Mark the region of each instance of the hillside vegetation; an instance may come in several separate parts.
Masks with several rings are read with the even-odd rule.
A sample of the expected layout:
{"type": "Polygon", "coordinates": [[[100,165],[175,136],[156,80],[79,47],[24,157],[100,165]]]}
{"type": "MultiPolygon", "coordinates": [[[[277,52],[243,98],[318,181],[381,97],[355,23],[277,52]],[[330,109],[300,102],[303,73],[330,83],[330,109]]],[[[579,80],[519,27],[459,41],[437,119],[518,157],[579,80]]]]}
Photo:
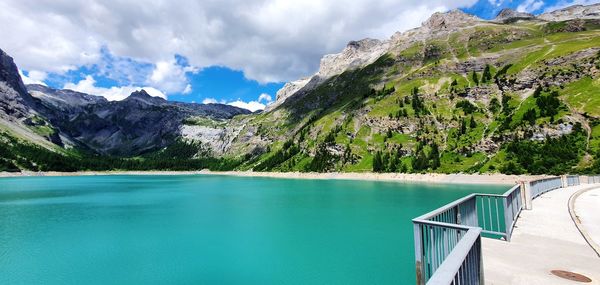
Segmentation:
{"type": "Polygon", "coordinates": [[[279,171],[426,172],[500,172],[513,174],[528,173],[538,174],[591,171],[600,157],[599,149],[600,83],[600,32],[597,20],[586,21],[581,31],[562,32],[561,28],[573,23],[537,23],[489,24],[464,30],[386,54],[374,63],[363,68],[346,72],[333,78],[297,100],[289,100],[273,112],[258,116],[252,123],[276,141],[285,140],[285,144],[276,144],[258,158],[244,164],[243,169],[279,171]]]}
{"type": "Polygon", "coordinates": [[[419,28],[395,35],[390,41],[365,40],[351,43],[341,54],[328,58],[327,66],[348,60],[345,56],[366,50],[376,60],[345,68],[341,74],[333,74],[323,67],[315,77],[286,85],[275,105],[261,113],[250,113],[218,106],[178,104],[151,98],[142,91],[121,103],[93,102],[88,95],[36,88],[44,96],[26,98],[37,112],[26,119],[27,107],[20,108],[20,119],[33,135],[55,143],[55,148],[42,145],[9,128],[0,130],[0,171],[37,170],[148,170],[152,169],[195,170],[207,168],[215,170],[291,171],[314,172],[496,173],[519,174],[600,173],[600,20],[595,15],[564,20],[540,20],[555,17],[550,14],[537,18],[482,21],[458,11],[437,13],[419,28]],[[67,118],[64,111],[53,109],[56,101],[45,101],[62,92],[72,97],[67,118]],[[115,113],[101,121],[96,119],[107,111],[115,113]]]}

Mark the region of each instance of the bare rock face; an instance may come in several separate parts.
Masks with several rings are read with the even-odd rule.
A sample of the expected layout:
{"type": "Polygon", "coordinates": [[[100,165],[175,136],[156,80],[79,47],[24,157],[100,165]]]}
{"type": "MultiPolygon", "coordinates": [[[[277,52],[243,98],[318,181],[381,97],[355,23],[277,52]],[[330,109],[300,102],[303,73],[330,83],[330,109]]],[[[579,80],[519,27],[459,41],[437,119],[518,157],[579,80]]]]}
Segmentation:
{"type": "Polygon", "coordinates": [[[308,84],[311,78],[302,78],[302,79],[290,82],[285,84],[277,93],[275,102],[269,105],[265,108],[265,112],[268,112],[276,108],[282,104],[288,98],[297,92],[308,84]]]}
{"type": "MultiPolygon", "coordinates": [[[[120,101],[108,101],[102,97],[66,90],[59,90],[37,85],[28,85],[29,90],[35,97],[38,102],[37,109],[40,115],[47,119],[60,131],[61,135],[69,138],[82,146],[100,153],[105,154],[124,156],[135,155],[167,146],[181,136],[182,126],[185,119],[193,116],[217,120],[226,120],[240,114],[249,114],[250,111],[227,105],[215,104],[196,104],[167,101],[161,98],[151,96],[144,90],[133,92],[127,99],[120,101]]],[[[221,148],[217,143],[228,141],[212,136],[215,140],[214,146],[221,148]]]]}
{"type": "Polygon", "coordinates": [[[432,31],[447,30],[451,30],[462,27],[470,26],[476,24],[482,20],[475,16],[467,14],[457,9],[451,11],[443,13],[439,12],[434,13],[431,17],[422,24],[422,26],[432,31]]]}
{"type": "Polygon", "coordinates": [[[528,20],[535,19],[535,16],[532,14],[523,12],[519,12],[512,9],[507,8],[502,10],[501,10],[494,20],[494,22],[505,23],[517,21],[522,20],[528,20]]]}
{"type": "Polygon", "coordinates": [[[345,71],[363,67],[374,62],[389,50],[389,43],[374,39],[364,39],[359,41],[351,41],[341,53],[325,55],[321,60],[319,71],[313,76],[288,83],[281,89],[277,93],[276,101],[265,109],[266,112],[273,110],[284,102],[291,96],[301,91],[307,91],[311,90],[332,77],[340,74],[345,71]]]}
{"type": "Polygon", "coordinates": [[[387,43],[374,39],[365,39],[358,41],[351,41],[341,53],[327,55],[322,58],[319,71],[317,75],[325,80],[335,75],[337,75],[347,70],[358,68],[372,63],[385,53],[387,51],[388,47],[387,43]]]}
{"type": "Polygon", "coordinates": [[[10,56],[0,49],[0,114],[7,118],[18,119],[22,119],[28,117],[32,112],[31,107],[34,105],[34,101],[27,91],[18,72],[18,68],[10,56]]]}
{"type": "Polygon", "coordinates": [[[600,18],[600,4],[596,4],[587,6],[577,5],[572,6],[562,9],[542,14],[537,18],[547,21],[564,21],[576,19],[595,19],[600,18]]]}

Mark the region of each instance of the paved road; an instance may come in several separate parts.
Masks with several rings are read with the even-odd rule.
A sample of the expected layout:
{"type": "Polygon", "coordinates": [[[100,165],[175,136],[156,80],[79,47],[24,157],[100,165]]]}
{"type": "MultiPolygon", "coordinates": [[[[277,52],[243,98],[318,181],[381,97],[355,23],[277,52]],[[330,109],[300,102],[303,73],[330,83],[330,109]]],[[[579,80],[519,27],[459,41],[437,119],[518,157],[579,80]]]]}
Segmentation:
{"type": "MultiPolygon", "coordinates": [[[[533,201],[533,210],[524,210],[518,220],[510,243],[491,239],[483,239],[483,259],[486,284],[500,285],[511,284],[545,285],[558,284],[600,284],[600,259],[579,232],[572,219],[568,209],[569,198],[578,191],[591,186],[583,185],[552,191],[545,194],[533,201]],[[553,270],[564,270],[581,274],[593,279],[591,283],[579,283],[557,277],[549,272],[553,270]]],[[[595,220],[600,217],[600,207],[596,206],[587,210],[595,214],[595,220]]],[[[587,198],[587,194],[599,192],[594,191],[578,197],[579,204],[587,198]]],[[[595,223],[591,219],[588,223],[595,223]]]]}

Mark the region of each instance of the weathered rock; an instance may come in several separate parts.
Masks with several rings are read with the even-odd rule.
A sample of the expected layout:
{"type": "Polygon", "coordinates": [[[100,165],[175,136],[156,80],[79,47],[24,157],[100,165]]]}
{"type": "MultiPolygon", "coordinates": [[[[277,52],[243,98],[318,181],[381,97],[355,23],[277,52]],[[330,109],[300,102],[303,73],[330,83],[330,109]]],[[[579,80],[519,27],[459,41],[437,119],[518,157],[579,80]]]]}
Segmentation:
{"type": "Polygon", "coordinates": [[[523,12],[519,12],[509,8],[504,8],[506,9],[501,10],[493,21],[496,22],[504,23],[515,22],[521,20],[528,20],[535,19],[535,16],[532,14],[523,12]]]}
{"type": "Polygon", "coordinates": [[[600,4],[587,5],[589,6],[577,5],[571,6],[566,8],[550,12],[545,13],[538,16],[538,18],[547,21],[564,21],[576,19],[592,19],[600,17],[600,4]]]}

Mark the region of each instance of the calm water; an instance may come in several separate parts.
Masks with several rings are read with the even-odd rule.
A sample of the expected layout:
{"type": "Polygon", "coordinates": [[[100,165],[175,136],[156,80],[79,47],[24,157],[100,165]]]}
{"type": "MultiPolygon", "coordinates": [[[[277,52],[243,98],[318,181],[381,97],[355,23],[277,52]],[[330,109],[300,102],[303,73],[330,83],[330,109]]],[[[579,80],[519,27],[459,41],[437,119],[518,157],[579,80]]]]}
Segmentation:
{"type": "Polygon", "coordinates": [[[445,203],[472,192],[501,193],[507,186],[481,186],[406,184],[377,182],[292,180],[211,176],[101,176],[97,177],[16,178],[0,179],[0,284],[359,284],[414,284],[413,240],[411,219],[445,203]]]}

